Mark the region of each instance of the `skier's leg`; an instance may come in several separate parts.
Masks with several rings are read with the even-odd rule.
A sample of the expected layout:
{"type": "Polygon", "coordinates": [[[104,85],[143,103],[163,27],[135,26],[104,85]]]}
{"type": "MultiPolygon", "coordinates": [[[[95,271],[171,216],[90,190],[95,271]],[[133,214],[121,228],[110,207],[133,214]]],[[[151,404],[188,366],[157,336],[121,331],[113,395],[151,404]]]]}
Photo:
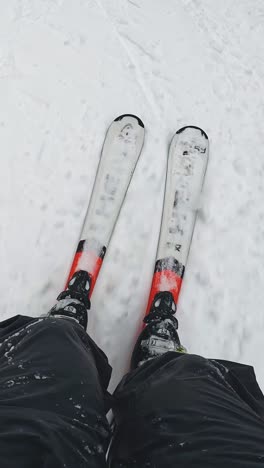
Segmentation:
{"type": "Polygon", "coordinates": [[[117,426],[112,446],[109,464],[111,468],[136,466],[141,468],[146,467],[165,468],[177,467],[192,468],[221,468],[225,466],[235,468],[249,467],[256,468],[264,464],[264,411],[263,396],[257,385],[252,367],[226,363],[224,367],[220,362],[210,361],[199,356],[169,352],[161,356],[147,362],[124,377],[114,393],[115,400],[114,413],[117,426]]]}
{"type": "Polygon", "coordinates": [[[176,351],[181,346],[177,332],[177,323],[171,315],[170,303],[166,294],[163,298],[165,303],[160,315],[153,308],[146,327],[140,335],[133,354],[132,363],[134,369],[124,377],[114,393],[114,412],[116,427],[109,459],[110,468],[117,468],[134,466],[141,467],[169,468],[179,466],[184,467],[219,468],[225,466],[236,468],[248,467],[257,468],[264,462],[264,411],[263,396],[256,382],[253,369],[248,366],[244,366],[233,363],[209,360],[202,357],[176,351]]]}
{"type": "MultiPolygon", "coordinates": [[[[67,467],[105,467],[105,454],[109,440],[109,427],[106,416],[109,406],[109,398],[107,391],[111,370],[106,357],[76,320],[69,318],[68,312],[74,313],[73,309],[64,310],[60,307],[60,317],[51,315],[40,319],[21,316],[17,316],[0,324],[0,466],[25,468],[36,467],[54,468],[67,467]]],[[[80,314],[82,301],[76,303],[80,314]]]]}

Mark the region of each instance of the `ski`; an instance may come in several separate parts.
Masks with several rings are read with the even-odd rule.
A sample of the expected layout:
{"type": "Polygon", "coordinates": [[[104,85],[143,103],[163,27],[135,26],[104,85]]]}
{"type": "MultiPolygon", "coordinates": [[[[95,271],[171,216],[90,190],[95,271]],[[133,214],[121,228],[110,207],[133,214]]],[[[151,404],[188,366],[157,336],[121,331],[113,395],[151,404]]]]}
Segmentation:
{"type": "Polygon", "coordinates": [[[87,271],[91,278],[91,284],[89,292],[89,298],[90,298],[94,287],[122,205],[133,173],[142,149],[144,141],[144,126],[142,121],[137,116],[126,114],[118,117],[112,122],[106,134],[91,196],[78,245],[69,273],[65,288],[66,289],[72,277],[77,271],[82,270],[87,271]]]}
{"type": "Polygon", "coordinates": [[[209,150],[208,138],[205,132],[198,127],[187,126],[178,130],[172,139],[167,160],[167,171],[161,227],[154,272],[146,313],[148,314],[157,294],[162,291],[168,291],[172,293],[176,305],[177,305],[188,256],[193,234],[197,212],[197,204],[202,188],[207,167],[209,150]]]}

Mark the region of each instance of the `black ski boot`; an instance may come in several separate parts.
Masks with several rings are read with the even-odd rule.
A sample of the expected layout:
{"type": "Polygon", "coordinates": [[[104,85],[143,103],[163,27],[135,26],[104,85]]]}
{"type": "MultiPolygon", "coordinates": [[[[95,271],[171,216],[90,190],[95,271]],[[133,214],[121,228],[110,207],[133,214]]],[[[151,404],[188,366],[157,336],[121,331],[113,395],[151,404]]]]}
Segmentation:
{"type": "Polygon", "coordinates": [[[174,315],[176,311],[176,305],[171,292],[166,291],[164,292],[157,293],[152,303],[149,314],[144,319],[146,326],[139,336],[132,354],[131,363],[131,369],[134,369],[149,360],[159,356],[169,351],[182,352],[186,352],[186,349],[182,346],[177,332],[178,326],[178,321],[174,315]]]}
{"type": "Polygon", "coordinates": [[[76,320],[86,331],[88,320],[88,310],[90,309],[90,305],[89,293],[91,285],[91,276],[85,270],[80,270],[74,274],[69,282],[67,289],[61,292],[57,298],[57,302],[48,313],[48,316],[61,317],[67,317],[76,320]]]}

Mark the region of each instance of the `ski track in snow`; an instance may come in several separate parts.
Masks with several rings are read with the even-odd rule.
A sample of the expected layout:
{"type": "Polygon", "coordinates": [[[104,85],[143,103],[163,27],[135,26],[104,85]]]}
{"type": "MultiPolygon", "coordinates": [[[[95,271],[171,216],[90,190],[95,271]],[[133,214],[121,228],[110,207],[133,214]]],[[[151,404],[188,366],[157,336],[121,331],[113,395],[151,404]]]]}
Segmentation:
{"type": "Polygon", "coordinates": [[[1,150],[0,197],[2,222],[0,226],[1,290],[0,318],[5,319],[17,313],[39,316],[51,307],[65,280],[86,211],[106,130],[113,118],[123,113],[135,113],[144,121],[146,129],[145,144],[123,207],[94,292],[88,330],[107,354],[114,368],[111,389],[115,386],[127,368],[132,347],[147,302],[154,264],[162,205],[168,144],[175,131],[183,125],[198,125],[208,133],[210,142],[210,159],[178,310],[180,337],[189,351],[209,357],[234,360],[254,365],[260,385],[264,389],[262,358],[264,330],[263,298],[264,286],[264,230],[262,224],[264,217],[263,149],[264,143],[264,63],[264,3],[260,0],[229,1],[189,0],[159,2],[155,0],[109,2],[105,0],[46,1],[12,0],[2,5],[0,21],[0,128],[1,150]]]}

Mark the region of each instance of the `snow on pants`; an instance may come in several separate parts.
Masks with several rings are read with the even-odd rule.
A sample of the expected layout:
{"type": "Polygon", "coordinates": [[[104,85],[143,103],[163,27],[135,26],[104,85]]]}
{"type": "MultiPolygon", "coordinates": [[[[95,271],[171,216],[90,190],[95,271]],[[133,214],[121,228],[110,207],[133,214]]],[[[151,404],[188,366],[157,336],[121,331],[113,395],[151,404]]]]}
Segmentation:
{"type": "MultiPolygon", "coordinates": [[[[199,356],[168,353],[147,363],[124,377],[116,389],[112,403],[117,425],[110,451],[108,464],[113,468],[178,468],[223,468],[247,468],[264,467],[264,447],[263,396],[257,384],[253,369],[239,364],[205,359],[199,356]]],[[[78,324],[68,319],[44,318],[40,319],[18,316],[0,323],[0,468],[106,468],[105,456],[110,438],[109,427],[105,416],[111,400],[106,390],[110,379],[111,369],[104,354],[78,324]]]]}
{"type": "Polygon", "coordinates": [[[105,414],[107,410],[108,398],[106,390],[112,372],[106,357],[77,323],[69,319],[51,318],[38,319],[22,316],[16,316],[0,324],[0,468],[99,468],[106,466],[105,455],[109,442],[109,428],[105,414]]]}

